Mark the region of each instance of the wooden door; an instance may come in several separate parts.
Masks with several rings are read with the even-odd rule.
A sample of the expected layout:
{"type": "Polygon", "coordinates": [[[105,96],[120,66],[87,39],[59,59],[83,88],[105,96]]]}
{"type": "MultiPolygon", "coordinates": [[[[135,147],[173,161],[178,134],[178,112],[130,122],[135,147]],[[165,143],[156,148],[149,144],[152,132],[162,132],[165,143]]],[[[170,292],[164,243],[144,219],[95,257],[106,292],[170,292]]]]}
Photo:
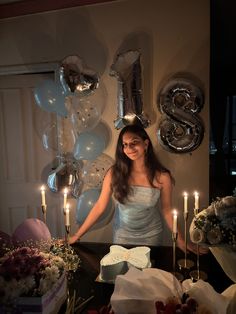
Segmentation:
{"type": "MultiPolygon", "coordinates": [[[[33,89],[41,81],[53,76],[53,74],[34,75],[29,74],[25,75],[4,76],[0,77],[0,230],[5,232],[11,235],[17,226],[27,218],[36,218],[43,219],[41,208],[40,186],[44,184],[48,174],[51,170],[56,155],[56,151],[52,149],[46,150],[42,143],[42,135],[46,128],[55,121],[56,114],[47,112],[36,105],[33,93],[33,89]]],[[[46,192],[47,206],[47,224],[53,237],[60,237],[64,234],[62,208],[62,196],[48,191],[46,192]]]]}

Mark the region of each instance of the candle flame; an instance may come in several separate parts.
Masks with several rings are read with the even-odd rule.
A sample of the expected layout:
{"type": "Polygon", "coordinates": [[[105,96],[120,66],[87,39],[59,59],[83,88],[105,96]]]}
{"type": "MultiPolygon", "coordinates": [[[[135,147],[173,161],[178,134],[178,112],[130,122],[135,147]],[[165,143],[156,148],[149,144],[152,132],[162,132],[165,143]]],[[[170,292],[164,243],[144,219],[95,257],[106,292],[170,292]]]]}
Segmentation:
{"type": "Polygon", "coordinates": [[[188,196],[188,193],[186,192],[183,193],[184,196],[188,196]]]}
{"type": "Polygon", "coordinates": [[[43,184],[40,189],[42,190],[40,191],[45,191],[45,186],[43,184]]]}
{"type": "Polygon", "coordinates": [[[68,193],[68,189],[66,187],[64,190],[64,194],[67,194],[68,193]]]}
{"type": "Polygon", "coordinates": [[[176,209],[173,210],[173,215],[176,216],[178,215],[178,213],[176,209]]]}

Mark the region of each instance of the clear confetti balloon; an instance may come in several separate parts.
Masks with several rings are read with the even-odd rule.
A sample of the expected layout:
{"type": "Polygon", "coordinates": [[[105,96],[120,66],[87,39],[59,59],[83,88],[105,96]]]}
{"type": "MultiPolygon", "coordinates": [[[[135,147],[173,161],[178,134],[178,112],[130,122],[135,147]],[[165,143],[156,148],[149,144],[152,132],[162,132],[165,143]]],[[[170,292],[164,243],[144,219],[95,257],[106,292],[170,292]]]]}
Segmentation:
{"type": "Polygon", "coordinates": [[[72,95],[74,96],[69,96],[66,101],[66,105],[68,112],[68,116],[71,121],[74,133],[78,135],[79,133],[92,130],[99,122],[101,118],[101,107],[96,105],[96,102],[92,103],[90,99],[91,97],[90,96],[84,97],[80,97],[77,95],[72,95]]]}
{"type": "Polygon", "coordinates": [[[111,157],[103,153],[96,160],[89,162],[83,167],[82,172],[82,178],[84,182],[84,185],[88,188],[99,188],[102,186],[103,180],[105,176],[108,169],[113,165],[114,161],[111,157]]]}

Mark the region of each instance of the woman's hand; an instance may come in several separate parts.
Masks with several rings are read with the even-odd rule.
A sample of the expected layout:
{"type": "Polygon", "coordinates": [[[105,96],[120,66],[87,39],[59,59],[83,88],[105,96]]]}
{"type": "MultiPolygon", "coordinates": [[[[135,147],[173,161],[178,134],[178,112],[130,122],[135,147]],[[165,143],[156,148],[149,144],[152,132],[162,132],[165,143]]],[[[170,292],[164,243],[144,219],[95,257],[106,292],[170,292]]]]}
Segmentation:
{"type": "Polygon", "coordinates": [[[79,236],[76,234],[75,234],[69,238],[69,244],[73,244],[77,241],[79,240],[79,236]]]}

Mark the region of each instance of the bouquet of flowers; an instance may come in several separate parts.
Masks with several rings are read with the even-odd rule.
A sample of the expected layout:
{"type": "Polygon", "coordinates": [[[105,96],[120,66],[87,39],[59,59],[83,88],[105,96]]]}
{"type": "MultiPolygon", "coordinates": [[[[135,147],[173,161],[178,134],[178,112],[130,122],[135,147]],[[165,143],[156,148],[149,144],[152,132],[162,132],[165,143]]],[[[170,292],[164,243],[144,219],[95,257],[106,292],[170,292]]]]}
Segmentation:
{"type": "Polygon", "coordinates": [[[207,208],[198,213],[194,218],[190,226],[190,237],[192,242],[208,246],[226,274],[236,283],[236,271],[235,267],[236,261],[236,197],[234,196],[227,196],[222,198],[218,198],[207,208]]]}
{"type": "Polygon", "coordinates": [[[197,214],[194,218],[192,223],[190,227],[190,236],[192,241],[196,243],[209,245],[210,246],[217,246],[221,245],[226,246],[230,246],[236,248],[236,197],[232,196],[227,196],[223,198],[219,198],[215,201],[206,209],[197,214]]]}
{"type": "Polygon", "coordinates": [[[20,247],[10,251],[0,258],[0,304],[14,304],[18,297],[35,297],[42,296],[49,291],[62,275],[66,265],[62,258],[51,253],[45,253],[36,248],[24,247],[20,247]]]}

